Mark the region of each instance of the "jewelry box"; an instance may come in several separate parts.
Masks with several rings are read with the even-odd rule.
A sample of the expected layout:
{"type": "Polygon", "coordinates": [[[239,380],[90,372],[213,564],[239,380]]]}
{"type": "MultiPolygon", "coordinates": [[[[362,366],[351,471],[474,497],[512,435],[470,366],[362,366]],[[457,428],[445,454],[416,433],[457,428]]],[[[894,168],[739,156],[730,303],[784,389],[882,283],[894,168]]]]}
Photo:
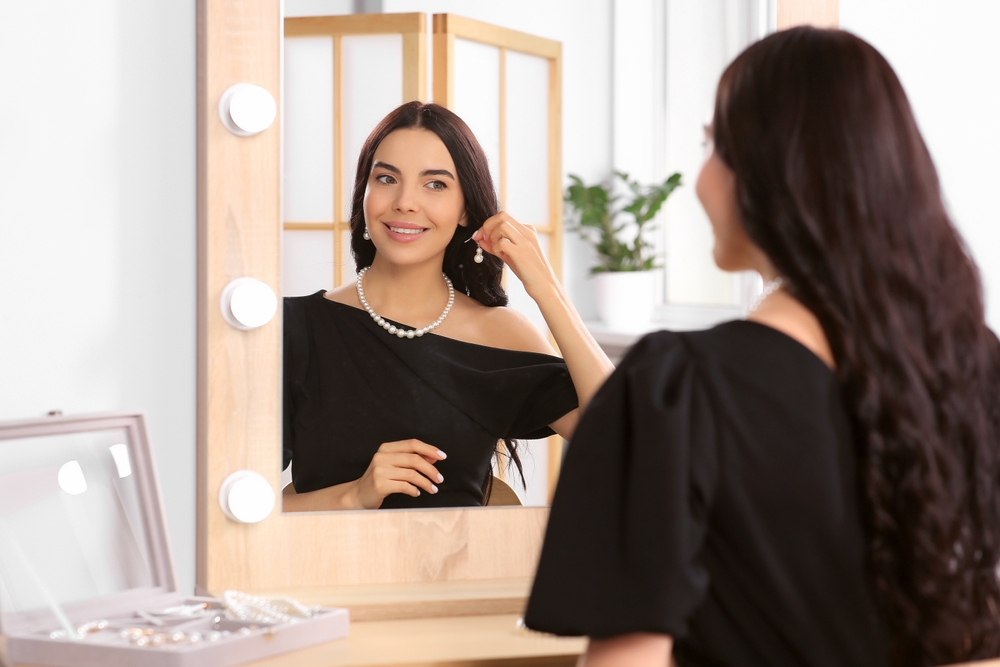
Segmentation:
{"type": "Polygon", "coordinates": [[[142,414],[123,413],[0,423],[0,634],[6,634],[10,662],[63,667],[110,667],[141,664],[145,667],[227,667],[347,636],[347,609],[309,608],[284,598],[264,598],[229,590],[219,598],[187,596],[178,592],[165,526],[161,498],[142,414]]]}

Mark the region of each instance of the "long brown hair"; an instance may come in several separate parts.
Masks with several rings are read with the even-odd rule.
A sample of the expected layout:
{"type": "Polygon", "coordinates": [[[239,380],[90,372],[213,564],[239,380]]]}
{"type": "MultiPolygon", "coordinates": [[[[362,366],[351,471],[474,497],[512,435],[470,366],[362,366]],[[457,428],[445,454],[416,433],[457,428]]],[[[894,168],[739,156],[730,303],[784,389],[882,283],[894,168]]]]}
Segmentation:
{"type": "MultiPolygon", "coordinates": [[[[476,244],[466,242],[487,219],[500,211],[499,202],[489,169],[485,152],[468,126],[461,118],[446,108],[436,104],[413,101],[396,108],[379,123],[366,140],[359,155],[350,215],[351,247],[357,271],[373,264],[376,250],[373,242],[364,239],[365,224],[363,205],[368,180],[377,148],[386,137],[395,130],[418,128],[433,132],[441,139],[455,164],[457,179],[463,195],[467,226],[458,226],[445,251],[442,270],[452,281],[455,288],[486,306],[507,306],[508,298],[502,285],[503,261],[493,255],[484,252],[481,264],[474,261],[476,244]]],[[[499,440],[493,454],[497,459],[506,458],[513,463],[524,485],[523,471],[516,439],[499,440]]],[[[483,483],[484,505],[492,492],[492,475],[488,473],[483,483]]]]}
{"type": "Polygon", "coordinates": [[[831,346],[847,404],[855,422],[864,521],[869,534],[869,575],[890,635],[894,665],[932,665],[1000,655],[1000,589],[996,573],[1000,552],[1000,344],[985,323],[980,276],[945,208],[935,167],[919,132],[903,88],[886,60],[870,45],[848,32],[803,27],[776,33],[747,48],[725,71],[718,86],[713,125],[716,152],[735,174],[738,206],[748,233],[788,283],[792,294],[818,317],[831,346]]]}

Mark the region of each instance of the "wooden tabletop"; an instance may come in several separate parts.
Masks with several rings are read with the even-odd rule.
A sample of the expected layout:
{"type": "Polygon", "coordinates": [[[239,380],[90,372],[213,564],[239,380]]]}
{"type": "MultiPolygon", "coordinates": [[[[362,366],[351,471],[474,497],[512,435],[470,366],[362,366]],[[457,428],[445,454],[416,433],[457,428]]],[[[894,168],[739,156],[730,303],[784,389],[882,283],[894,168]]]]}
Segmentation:
{"type": "Polygon", "coordinates": [[[352,622],[346,638],[248,664],[247,667],[366,667],[371,666],[422,667],[509,667],[535,665],[542,667],[572,667],[585,648],[586,640],[581,638],[560,638],[519,630],[516,625],[518,618],[516,614],[446,617],[358,622],[352,622]]]}
{"type": "MultiPolygon", "coordinates": [[[[350,624],[348,637],[246,664],[248,667],[573,667],[579,654],[583,652],[586,640],[581,638],[559,638],[520,630],[515,626],[519,617],[516,613],[499,615],[464,616],[355,622],[350,624]]],[[[15,667],[36,667],[28,664],[15,667]]]]}

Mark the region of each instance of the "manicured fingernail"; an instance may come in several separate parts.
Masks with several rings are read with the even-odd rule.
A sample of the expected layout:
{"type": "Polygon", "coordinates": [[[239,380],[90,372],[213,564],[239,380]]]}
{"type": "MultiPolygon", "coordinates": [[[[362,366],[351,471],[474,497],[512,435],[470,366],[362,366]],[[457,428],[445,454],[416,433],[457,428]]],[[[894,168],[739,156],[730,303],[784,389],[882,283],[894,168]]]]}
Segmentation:
{"type": "Polygon", "coordinates": [[[448,457],[447,456],[443,451],[439,450],[438,451],[437,453],[440,459],[444,459],[448,457]]]}
{"type": "Polygon", "coordinates": [[[438,491],[438,487],[432,484],[432,493],[435,493],[435,495],[438,491]]]}
{"type": "Polygon", "coordinates": [[[443,482],[443,478],[444,479],[442,474],[438,473],[437,478],[438,483],[439,483],[443,482]]]}
{"type": "Polygon", "coordinates": [[[418,497],[421,493],[419,489],[417,491],[417,495],[418,497]]]}

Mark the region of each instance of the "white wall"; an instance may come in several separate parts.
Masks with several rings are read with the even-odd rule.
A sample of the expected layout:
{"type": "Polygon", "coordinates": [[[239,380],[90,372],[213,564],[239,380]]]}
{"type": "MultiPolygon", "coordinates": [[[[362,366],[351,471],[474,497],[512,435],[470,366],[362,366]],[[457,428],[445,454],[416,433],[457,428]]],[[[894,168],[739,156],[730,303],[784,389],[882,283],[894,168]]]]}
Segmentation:
{"type": "Polygon", "coordinates": [[[884,55],[896,71],[908,95],[920,128],[937,166],[948,207],[982,272],[987,304],[987,319],[994,331],[1000,331],[1000,208],[996,195],[1000,181],[1000,125],[997,111],[1000,105],[997,70],[1000,65],[1000,43],[997,32],[1000,25],[1000,3],[977,0],[956,0],[947,3],[933,0],[840,0],[841,26],[867,40],[884,55]]]}
{"type": "Polygon", "coordinates": [[[146,410],[181,590],[194,590],[196,275],[195,7],[194,2],[109,0],[34,0],[0,3],[0,321],[0,420],[38,417],[55,408],[68,414],[118,410],[146,410]]]}

